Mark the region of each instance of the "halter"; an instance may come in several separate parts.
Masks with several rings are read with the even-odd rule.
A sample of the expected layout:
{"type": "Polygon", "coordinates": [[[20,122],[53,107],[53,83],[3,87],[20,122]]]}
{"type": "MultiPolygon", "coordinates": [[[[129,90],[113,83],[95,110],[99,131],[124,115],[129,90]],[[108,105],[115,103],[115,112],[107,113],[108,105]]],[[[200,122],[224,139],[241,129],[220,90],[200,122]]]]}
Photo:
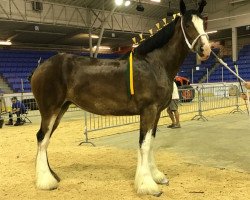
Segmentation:
{"type": "Polygon", "coordinates": [[[183,27],[183,17],[181,17],[181,26],[184,37],[187,45],[193,53],[194,51],[195,53],[194,47],[200,37],[204,35],[205,37],[206,35],[207,39],[209,38],[207,34],[205,33],[200,34],[195,38],[191,45],[187,38],[183,27]]]}

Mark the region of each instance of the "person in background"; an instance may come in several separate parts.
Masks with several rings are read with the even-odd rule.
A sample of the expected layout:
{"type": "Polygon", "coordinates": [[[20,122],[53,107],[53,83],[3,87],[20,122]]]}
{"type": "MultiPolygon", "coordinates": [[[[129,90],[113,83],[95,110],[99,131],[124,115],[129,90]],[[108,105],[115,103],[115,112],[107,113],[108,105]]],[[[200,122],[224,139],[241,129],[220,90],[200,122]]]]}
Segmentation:
{"type": "Polygon", "coordinates": [[[14,125],[15,126],[23,125],[22,121],[21,120],[20,115],[25,113],[26,112],[26,108],[24,104],[17,99],[17,97],[13,97],[11,98],[12,104],[12,112],[9,112],[9,119],[8,123],[5,124],[8,125],[13,125],[13,119],[13,114],[16,114],[17,116],[17,120],[15,124],[14,125]]]}
{"type": "Polygon", "coordinates": [[[178,106],[179,102],[179,95],[177,86],[175,82],[173,82],[173,88],[172,99],[167,109],[167,111],[172,122],[172,124],[166,127],[171,128],[181,128],[179,118],[178,106]]]}

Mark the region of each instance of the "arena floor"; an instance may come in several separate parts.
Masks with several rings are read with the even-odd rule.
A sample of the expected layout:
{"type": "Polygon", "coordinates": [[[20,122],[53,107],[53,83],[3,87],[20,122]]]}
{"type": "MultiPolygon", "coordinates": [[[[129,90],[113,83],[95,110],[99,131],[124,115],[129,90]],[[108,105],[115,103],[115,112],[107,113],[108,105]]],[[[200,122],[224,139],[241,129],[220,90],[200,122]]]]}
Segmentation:
{"type": "MultiPolygon", "coordinates": [[[[182,129],[167,129],[165,125],[159,127],[156,143],[156,160],[160,169],[170,178],[170,186],[159,186],[163,192],[162,197],[144,196],[139,196],[134,192],[133,184],[137,161],[138,132],[135,131],[107,136],[93,137],[92,141],[96,147],[86,144],[79,146],[78,145],[83,136],[83,117],[81,120],[81,113],[76,113],[76,116],[66,116],[53,136],[50,143],[48,153],[51,166],[61,179],[58,189],[51,191],[40,191],[35,188],[35,181],[36,132],[39,127],[39,120],[33,120],[33,124],[26,124],[21,127],[10,127],[4,126],[0,131],[1,136],[0,143],[0,199],[36,199],[76,199],[105,200],[116,199],[137,200],[135,199],[184,200],[250,200],[250,139],[249,116],[242,114],[222,115],[209,118],[208,122],[198,121],[187,121],[182,123],[182,129]]],[[[90,138],[97,133],[90,132],[90,138]]],[[[112,133],[112,130],[108,129],[104,131],[112,133]]]]}

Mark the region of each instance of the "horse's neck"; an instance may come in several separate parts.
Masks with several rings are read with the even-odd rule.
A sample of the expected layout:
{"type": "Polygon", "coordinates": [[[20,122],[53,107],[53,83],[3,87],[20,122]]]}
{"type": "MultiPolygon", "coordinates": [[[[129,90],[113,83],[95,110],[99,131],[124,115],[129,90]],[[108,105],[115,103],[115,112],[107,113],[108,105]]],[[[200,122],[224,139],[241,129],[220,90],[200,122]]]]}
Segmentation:
{"type": "Polygon", "coordinates": [[[165,68],[166,72],[170,77],[174,77],[177,73],[178,72],[181,65],[186,57],[188,53],[188,48],[185,42],[185,41],[180,25],[180,20],[178,21],[176,25],[174,34],[173,36],[168,43],[166,43],[163,47],[152,52],[147,55],[150,59],[152,63],[161,63],[161,65],[165,68]]]}

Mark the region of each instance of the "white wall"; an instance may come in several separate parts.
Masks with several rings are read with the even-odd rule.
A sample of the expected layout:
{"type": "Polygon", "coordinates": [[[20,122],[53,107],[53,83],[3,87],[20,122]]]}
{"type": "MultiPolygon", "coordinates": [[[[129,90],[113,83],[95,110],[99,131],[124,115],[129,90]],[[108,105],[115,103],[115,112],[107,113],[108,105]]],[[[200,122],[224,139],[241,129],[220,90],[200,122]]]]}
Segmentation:
{"type": "Polygon", "coordinates": [[[233,27],[237,27],[246,25],[250,25],[250,1],[246,0],[243,2],[232,4],[228,3],[234,1],[232,0],[209,0],[205,10],[208,16],[208,29],[211,30],[219,30],[233,27]]]}

